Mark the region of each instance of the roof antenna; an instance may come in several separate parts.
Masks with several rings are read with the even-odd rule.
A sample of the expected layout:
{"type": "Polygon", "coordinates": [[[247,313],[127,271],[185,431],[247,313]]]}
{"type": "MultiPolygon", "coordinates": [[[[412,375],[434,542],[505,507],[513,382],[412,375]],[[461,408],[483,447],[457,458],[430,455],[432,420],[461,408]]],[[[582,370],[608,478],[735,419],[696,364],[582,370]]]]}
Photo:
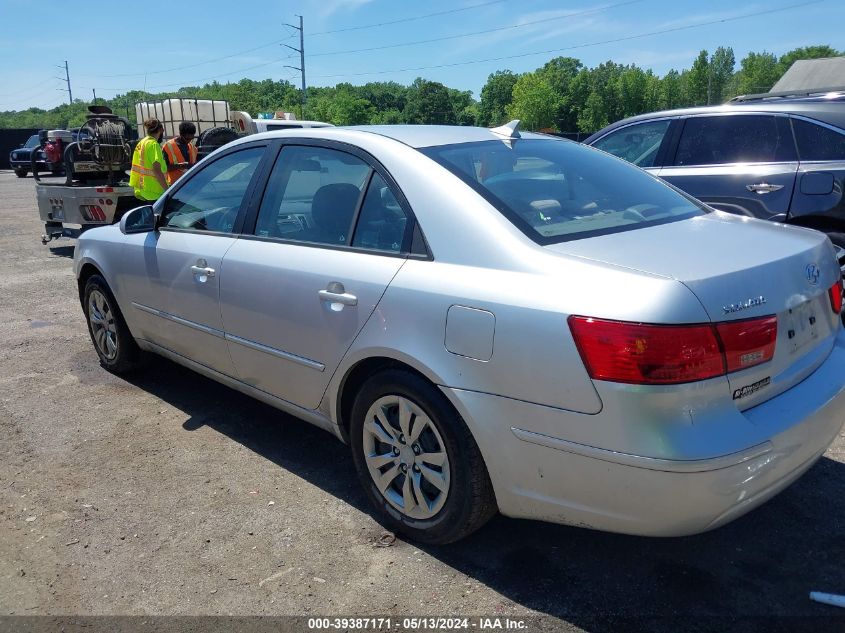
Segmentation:
{"type": "Polygon", "coordinates": [[[504,125],[491,129],[491,132],[499,136],[511,139],[521,138],[521,136],[518,129],[520,124],[520,120],[516,119],[504,125]]]}

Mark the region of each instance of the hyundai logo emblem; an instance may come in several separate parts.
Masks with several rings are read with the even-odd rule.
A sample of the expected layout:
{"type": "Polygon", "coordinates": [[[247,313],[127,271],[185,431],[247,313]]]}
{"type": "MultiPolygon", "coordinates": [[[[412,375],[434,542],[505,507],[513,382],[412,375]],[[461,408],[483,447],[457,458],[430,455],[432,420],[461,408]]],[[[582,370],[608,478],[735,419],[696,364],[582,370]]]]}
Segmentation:
{"type": "Polygon", "coordinates": [[[806,275],[807,279],[810,283],[814,285],[818,284],[820,273],[819,268],[814,264],[809,264],[806,268],[806,275]]]}

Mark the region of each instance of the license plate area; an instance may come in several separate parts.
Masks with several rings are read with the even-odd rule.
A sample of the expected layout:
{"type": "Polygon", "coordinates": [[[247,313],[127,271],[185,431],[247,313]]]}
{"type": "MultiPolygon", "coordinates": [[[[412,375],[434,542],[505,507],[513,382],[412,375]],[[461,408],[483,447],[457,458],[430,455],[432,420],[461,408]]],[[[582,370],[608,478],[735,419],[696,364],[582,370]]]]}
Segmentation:
{"type": "Polygon", "coordinates": [[[819,338],[819,326],[816,308],[813,301],[809,301],[788,310],[785,321],[786,321],[787,336],[790,353],[796,353],[819,338]]]}

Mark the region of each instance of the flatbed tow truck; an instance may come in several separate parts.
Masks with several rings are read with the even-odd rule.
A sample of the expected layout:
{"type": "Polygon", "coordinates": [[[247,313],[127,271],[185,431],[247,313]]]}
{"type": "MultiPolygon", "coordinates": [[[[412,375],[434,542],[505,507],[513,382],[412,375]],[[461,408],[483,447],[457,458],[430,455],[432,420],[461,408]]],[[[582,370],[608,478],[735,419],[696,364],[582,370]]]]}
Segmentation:
{"type": "Polygon", "coordinates": [[[116,115],[106,106],[90,106],[85,122],[76,133],[66,130],[45,130],[40,133],[41,145],[32,152],[33,158],[42,149],[50,172],[40,174],[34,160],[31,165],[36,184],[36,195],[40,218],[44,225],[42,244],[61,237],[77,237],[88,229],[117,222],[125,212],[142,204],[128,185],[128,177],[134,145],[143,133],[143,120],[157,117],[165,127],[165,138],[177,137],[179,124],[183,121],[193,122],[197,128],[198,137],[196,141],[200,160],[219,147],[244,135],[281,127],[322,127],[330,124],[313,121],[297,121],[289,113],[277,113],[281,118],[255,121],[245,112],[230,111],[228,101],[185,98],[171,98],[158,101],[139,102],[135,106],[136,128],[125,118],[116,115]],[[57,181],[57,173],[66,175],[64,182],[57,181]]]}
{"type": "Polygon", "coordinates": [[[125,212],[142,204],[134,195],[134,189],[127,184],[134,145],[143,129],[143,120],[153,117],[161,120],[165,127],[165,139],[178,135],[179,122],[190,121],[196,124],[199,137],[200,158],[240,135],[232,128],[229,106],[226,101],[187,99],[168,99],[163,101],[138,103],[135,108],[137,129],[127,119],[114,114],[105,106],[90,106],[85,122],[75,134],[67,130],[41,131],[41,145],[52,176],[38,171],[37,165],[32,164],[39,215],[45,227],[41,238],[43,245],[61,237],[77,237],[88,229],[117,222],[125,212]],[[64,181],[57,180],[55,174],[65,173],[64,181]]]}
{"type": "Polygon", "coordinates": [[[43,178],[33,160],[32,168],[40,219],[45,225],[41,239],[43,245],[58,237],[77,237],[87,229],[116,222],[124,212],[139,205],[133,189],[128,186],[128,171],[131,165],[131,149],[132,129],[128,121],[113,114],[106,106],[91,106],[85,122],[78,131],[75,139],[70,131],[54,130],[42,132],[41,147],[50,166],[52,174],[64,172],[65,182],[57,182],[55,177],[43,178]]]}

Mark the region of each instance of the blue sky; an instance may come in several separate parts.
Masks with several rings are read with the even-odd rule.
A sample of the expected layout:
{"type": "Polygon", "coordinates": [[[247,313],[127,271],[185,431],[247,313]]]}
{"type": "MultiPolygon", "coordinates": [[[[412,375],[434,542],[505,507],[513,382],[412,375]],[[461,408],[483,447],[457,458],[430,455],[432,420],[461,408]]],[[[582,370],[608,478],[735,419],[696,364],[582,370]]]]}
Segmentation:
{"type": "Polygon", "coordinates": [[[590,67],[607,60],[650,68],[660,76],[672,68],[688,68],[700,50],[731,45],[738,61],[748,52],[766,50],[779,55],[800,45],[826,44],[845,49],[845,3],[841,0],[696,1],[676,0],[431,0],[422,3],[399,0],[305,0],[246,2],[227,0],[148,0],[132,3],[61,0],[0,0],[0,111],[35,106],[49,109],[66,99],[63,61],[68,60],[74,98],[91,99],[93,87],[99,97],[110,98],[131,89],[162,91],[213,81],[235,81],[243,77],[287,79],[299,86],[299,65],[299,55],[283,45],[299,47],[299,33],[283,24],[298,24],[297,13],[304,17],[307,85],[334,85],[340,82],[396,81],[407,85],[419,75],[474,94],[477,99],[488,75],[496,70],[531,71],[556,55],[574,56],[590,67]],[[114,6],[114,14],[92,17],[91,7],[114,6]],[[147,16],[147,28],[136,26],[139,16],[147,16]]]}

